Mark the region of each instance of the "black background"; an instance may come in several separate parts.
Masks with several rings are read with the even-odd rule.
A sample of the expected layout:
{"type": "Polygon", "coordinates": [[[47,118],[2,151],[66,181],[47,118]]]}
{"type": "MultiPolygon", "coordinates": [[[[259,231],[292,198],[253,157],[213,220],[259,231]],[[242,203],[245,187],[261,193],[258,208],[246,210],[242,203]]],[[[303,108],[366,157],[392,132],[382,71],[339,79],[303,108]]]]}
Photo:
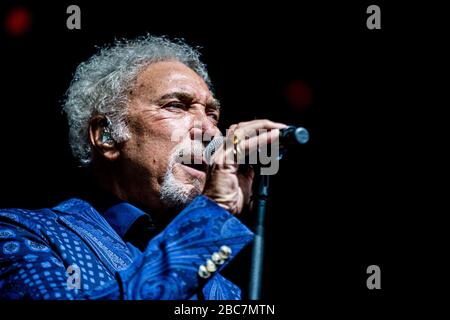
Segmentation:
{"type": "MultiPolygon", "coordinates": [[[[368,311],[382,308],[407,295],[420,295],[419,283],[428,282],[417,273],[412,277],[411,270],[423,260],[415,254],[421,249],[423,232],[411,226],[430,211],[422,196],[425,185],[416,183],[425,175],[420,169],[420,159],[424,152],[420,134],[410,138],[422,118],[423,106],[418,100],[426,79],[418,75],[423,71],[421,51],[427,38],[417,17],[410,14],[406,5],[397,7],[379,2],[382,13],[382,30],[366,29],[366,8],[372,2],[344,3],[306,2],[255,4],[241,2],[217,4],[196,2],[160,5],[147,1],[124,1],[119,4],[81,1],[22,4],[32,12],[33,23],[30,31],[22,36],[11,36],[3,29],[1,44],[2,109],[0,130],[1,144],[1,190],[0,207],[18,207],[33,208],[51,206],[75,193],[83,187],[79,172],[71,156],[67,141],[67,129],[61,107],[63,98],[77,64],[93,54],[97,45],[111,42],[114,38],[139,36],[147,33],[185,38],[189,43],[200,46],[218,97],[224,106],[222,130],[237,122],[260,117],[307,127],[311,134],[311,143],[291,153],[282,163],[279,174],[273,179],[271,201],[268,214],[263,299],[287,304],[294,310],[318,305],[318,312],[334,304],[349,310],[364,305],[368,311]],[[305,81],[312,91],[312,102],[304,108],[294,108],[286,95],[286,88],[293,81],[305,81]],[[82,30],[68,30],[66,8],[70,3],[81,6],[82,30]],[[368,290],[366,268],[372,264],[380,265],[382,274],[382,290],[368,290]]],[[[249,255],[249,249],[229,266],[226,274],[246,291],[249,255]]],[[[2,3],[3,16],[15,5],[2,3]]],[[[247,224],[252,217],[244,217],[247,224]]]]}

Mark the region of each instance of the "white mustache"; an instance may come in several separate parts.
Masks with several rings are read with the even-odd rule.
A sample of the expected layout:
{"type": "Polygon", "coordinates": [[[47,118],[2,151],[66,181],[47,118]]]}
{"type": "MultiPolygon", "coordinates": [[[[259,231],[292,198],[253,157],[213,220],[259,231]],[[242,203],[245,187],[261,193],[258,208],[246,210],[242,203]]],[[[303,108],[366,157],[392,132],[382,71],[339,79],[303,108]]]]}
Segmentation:
{"type": "Polygon", "coordinates": [[[171,162],[189,164],[195,163],[196,164],[201,164],[203,160],[203,155],[205,148],[202,142],[194,140],[188,142],[177,145],[172,153],[171,162]]]}

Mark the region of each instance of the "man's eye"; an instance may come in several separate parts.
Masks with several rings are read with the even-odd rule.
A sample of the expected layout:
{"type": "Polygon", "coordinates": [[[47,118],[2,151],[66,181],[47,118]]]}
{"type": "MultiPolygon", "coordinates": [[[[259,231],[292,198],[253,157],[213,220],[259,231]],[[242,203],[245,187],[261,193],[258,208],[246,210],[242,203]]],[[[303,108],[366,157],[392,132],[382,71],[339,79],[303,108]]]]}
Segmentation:
{"type": "Polygon", "coordinates": [[[186,109],[186,108],[185,104],[177,102],[171,102],[163,106],[164,109],[170,109],[168,110],[177,109],[186,109]]]}
{"type": "Polygon", "coordinates": [[[219,119],[219,115],[216,113],[210,113],[207,115],[213,119],[213,120],[218,121],[219,119]]]}

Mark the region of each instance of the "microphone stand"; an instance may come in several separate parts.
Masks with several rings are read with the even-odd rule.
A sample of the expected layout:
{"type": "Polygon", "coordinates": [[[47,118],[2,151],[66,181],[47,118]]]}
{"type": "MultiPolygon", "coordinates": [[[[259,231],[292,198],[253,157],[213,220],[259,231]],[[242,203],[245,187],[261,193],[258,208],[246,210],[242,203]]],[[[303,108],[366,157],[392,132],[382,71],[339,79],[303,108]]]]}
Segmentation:
{"type": "MultiPolygon", "coordinates": [[[[260,300],[261,296],[263,265],[264,241],[264,230],[266,209],[269,196],[269,181],[270,175],[262,175],[260,171],[259,176],[258,186],[256,194],[256,206],[254,207],[256,211],[256,215],[255,236],[253,244],[250,272],[249,293],[249,300],[260,300]]],[[[291,126],[280,131],[280,141],[283,141],[285,145],[295,145],[308,143],[309,137],[309,131],[302,127],[291,126]]],[[[286,152],[286,149],[281,149],[278,157],[278,161],[282,159],[286,152]]]]}
{"type": "Polygon", "coordinates": [[[253,244],[252,253],[250,273],[249,294],[249,300],[260,300],[261,296],[262,277],[263,267],[264,239],[264,229],[266,209],[269,193],[269,175],[261,175],[260,173],[256,197],[255,209],[256,211],[256,217],[255,236],[253,244]]]}

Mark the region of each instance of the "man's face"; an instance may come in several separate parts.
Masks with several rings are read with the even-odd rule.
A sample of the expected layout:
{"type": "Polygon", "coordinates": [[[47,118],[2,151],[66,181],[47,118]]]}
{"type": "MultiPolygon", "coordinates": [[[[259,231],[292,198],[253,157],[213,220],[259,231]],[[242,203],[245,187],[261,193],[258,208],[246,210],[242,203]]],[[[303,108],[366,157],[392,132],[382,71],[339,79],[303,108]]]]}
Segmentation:
{"type": "Polygon", "coordinates": [[[219,115],[219,107],[208,87],[201,77],[191,69],[180,62],[172,61],[166,61],[151,64],[139,74],[134,89],[129,94],[130,99],[128,124],[132,136],[123,146],[121,150],[121,173],[120,181],[122,191],[127,199],[157,211],[181,207],[202,191],[205,183],[207,166],[198,163],[203,145],[200,139],[205,136],[213,137],[220,133],[217,127],[219,115]],[[187,165],[180,163],[179,157],[182,153],[185,158],[195,158],[197,165],[187,165]],[[195,157],[193,150],[197,150],[195,157]]]}

